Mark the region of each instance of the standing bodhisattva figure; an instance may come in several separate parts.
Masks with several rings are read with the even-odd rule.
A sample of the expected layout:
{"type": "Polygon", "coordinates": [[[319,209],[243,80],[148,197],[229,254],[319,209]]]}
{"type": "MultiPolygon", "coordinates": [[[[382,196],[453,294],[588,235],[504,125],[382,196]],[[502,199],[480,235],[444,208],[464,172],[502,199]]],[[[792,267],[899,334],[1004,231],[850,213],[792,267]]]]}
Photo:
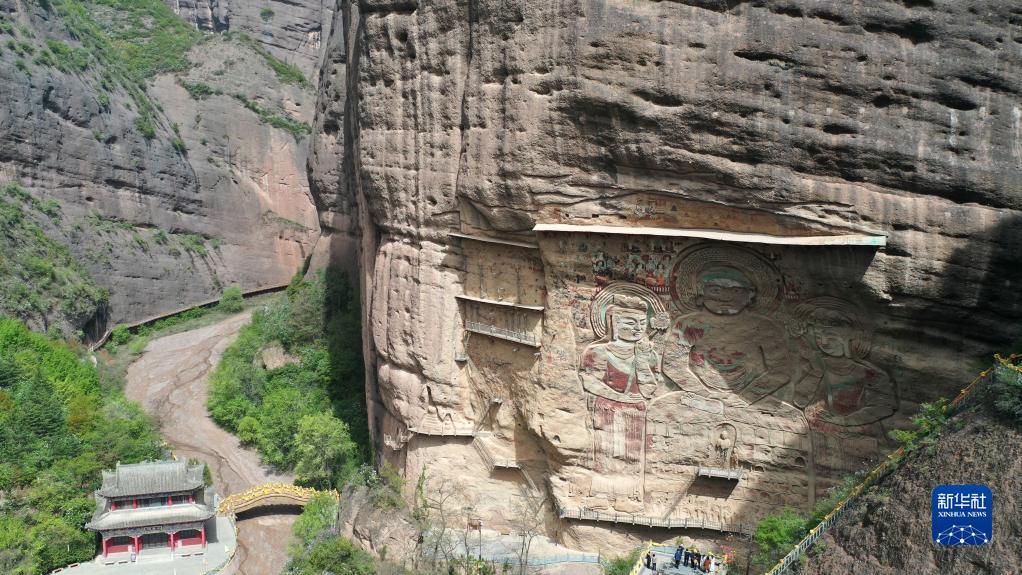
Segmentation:
{"type": "Polygon", "coordinates": [[[594,470],[603,476],[598,488],[594,482],[594,489],[613,491],[612,495],[638,501],[642,500],[643,471],[645,450],[646,401],[652,397],[660,381],[659,358],[648,336],[651,308],[641,297],[616,294],[606,310],[607,337],[590,345],[582,352],[579,374],[592,416],[594,439],[594,470]]]}

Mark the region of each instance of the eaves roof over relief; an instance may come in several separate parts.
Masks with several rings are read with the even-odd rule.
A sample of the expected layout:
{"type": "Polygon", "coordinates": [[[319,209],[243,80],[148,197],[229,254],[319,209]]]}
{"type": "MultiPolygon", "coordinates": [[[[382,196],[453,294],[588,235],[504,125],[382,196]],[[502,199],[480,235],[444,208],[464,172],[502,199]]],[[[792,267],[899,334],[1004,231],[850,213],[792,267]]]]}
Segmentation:
{"type": "Polygon", "coordinates": [[[710,229],[688,229],[653,227],[628,226],[590,225],[538,223],[533,228],[534,232],[590,233],[702,238],[721,241],[784,245],[823,246],[844,245],[881,247],[886,245],[886,236],[861,234],[784,236],[759,233],[733,232],[710,229]]]}

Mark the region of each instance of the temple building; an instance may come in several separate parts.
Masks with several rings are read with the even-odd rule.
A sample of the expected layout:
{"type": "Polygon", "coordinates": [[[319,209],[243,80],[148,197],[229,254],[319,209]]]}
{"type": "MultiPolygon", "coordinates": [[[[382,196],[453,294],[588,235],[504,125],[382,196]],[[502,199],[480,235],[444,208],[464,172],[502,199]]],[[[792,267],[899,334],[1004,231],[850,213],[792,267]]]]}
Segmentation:
{"type": "Polygon", "coordinates": [[[121,552],[140,552],[144,549],[168,547],[172,550],[188,545],[206,545],[206,523],[216,514],[211,505],[212,490],[204,485],[202,465],[176,461],[160,461],[125,465],[117,464],[114,471],[103,471],[103,486],[95,492],[97,508],[92,520],[86,527],[101,534],[103,555],[121,552]]]}

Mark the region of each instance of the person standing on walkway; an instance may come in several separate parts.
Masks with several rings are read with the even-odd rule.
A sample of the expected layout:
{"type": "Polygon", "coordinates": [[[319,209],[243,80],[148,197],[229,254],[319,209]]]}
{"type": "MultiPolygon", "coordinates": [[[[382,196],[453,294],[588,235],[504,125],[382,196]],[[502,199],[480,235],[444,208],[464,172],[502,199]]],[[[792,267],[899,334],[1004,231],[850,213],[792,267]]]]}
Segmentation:
{"type": "Polygon", "coordinates": [[[676,550],[674,554],[674,568],[678,568],[680,564],[685,550],[684,546],[679,545],[676,550]]]}
{"type": "Polygon", "coordinates": [[[647,552],[646,556],[645,554],[644,564],[647,569],[651,569],[652,567],[652,556],[650,552],[647,552]]]}

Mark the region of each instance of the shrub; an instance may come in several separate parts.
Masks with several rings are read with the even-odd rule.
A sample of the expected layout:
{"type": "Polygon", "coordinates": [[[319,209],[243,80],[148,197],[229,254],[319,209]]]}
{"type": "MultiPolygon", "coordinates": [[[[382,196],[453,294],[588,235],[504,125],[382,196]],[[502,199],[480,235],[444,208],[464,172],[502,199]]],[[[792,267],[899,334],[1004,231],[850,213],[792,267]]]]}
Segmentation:
{"type": "Polygon", "coordinates": [[[225,289],[219,302],[218,307],[220,310],[231,313],[240,312],[243,308],[244,298],[240,286],[234,285],[225,289]]]}
{"type": "Polygon", "coordinates": [[[627,554],[607,561],[604,565],[604,575],[628,575],[638,560],[641,553],[642,549],[637,547],[627,554]]]}
{"type": "Polygon", "coordinates": [[[183,154],[187,152],[186,146],[183,140],[180,137],[176,136],[171,138],[170,142],[174,149],[183,154]]]}
{"type": "Polygon", "coordinates": [[[759,548],[759,552],[752,559],[759,565],[768,565],[774,563],[800,541],[807,531],[806,519],[790,508],[786,508],[776,514],[766,514],[757,525],[754,539],[759,548]]]}
{"type": "Polygon", "coordinates": [[[261,426],[258,420],[251,416],[244,416],[238,423],[236,434],[243,444],[250,445],[256,445],[259,441],[261,430],[261,426]]]}
{"type": "Polygon", "coordinates": [[[993,400],[993,404],[997,412],[1004,416],[1022,423],[1022,373],[1006,365],[998,365],[988,383],[989,393],[993,400]]]}
{"type": "Polygon", "coordinates": [[[193,99],[198,100],[203,100],[212,95],[223,93],[204,83],[200,82],[191,83],[184,81],[180,81],[180,85],[186,90],[193,99]]]}
{"type": "Polygon", "coordinates": [[[264,22],[269,22],[273,19],[274,11],[268,7],[264,7],[260,12],[260,16],[264,22]]]}
{"type": "Polygon", "coordinates": [[[124,345],[133,337],[127,326],[123,325],[118,325],[111,331],[110,341],[116,345],[124,345]]]}
{"type": "Polygon", "coordinates": [[[151,116],[144,115],[136,118],[134,122],[134,126],[145,139],[150,140],[156,136],[155,125],[151,116]]]}

